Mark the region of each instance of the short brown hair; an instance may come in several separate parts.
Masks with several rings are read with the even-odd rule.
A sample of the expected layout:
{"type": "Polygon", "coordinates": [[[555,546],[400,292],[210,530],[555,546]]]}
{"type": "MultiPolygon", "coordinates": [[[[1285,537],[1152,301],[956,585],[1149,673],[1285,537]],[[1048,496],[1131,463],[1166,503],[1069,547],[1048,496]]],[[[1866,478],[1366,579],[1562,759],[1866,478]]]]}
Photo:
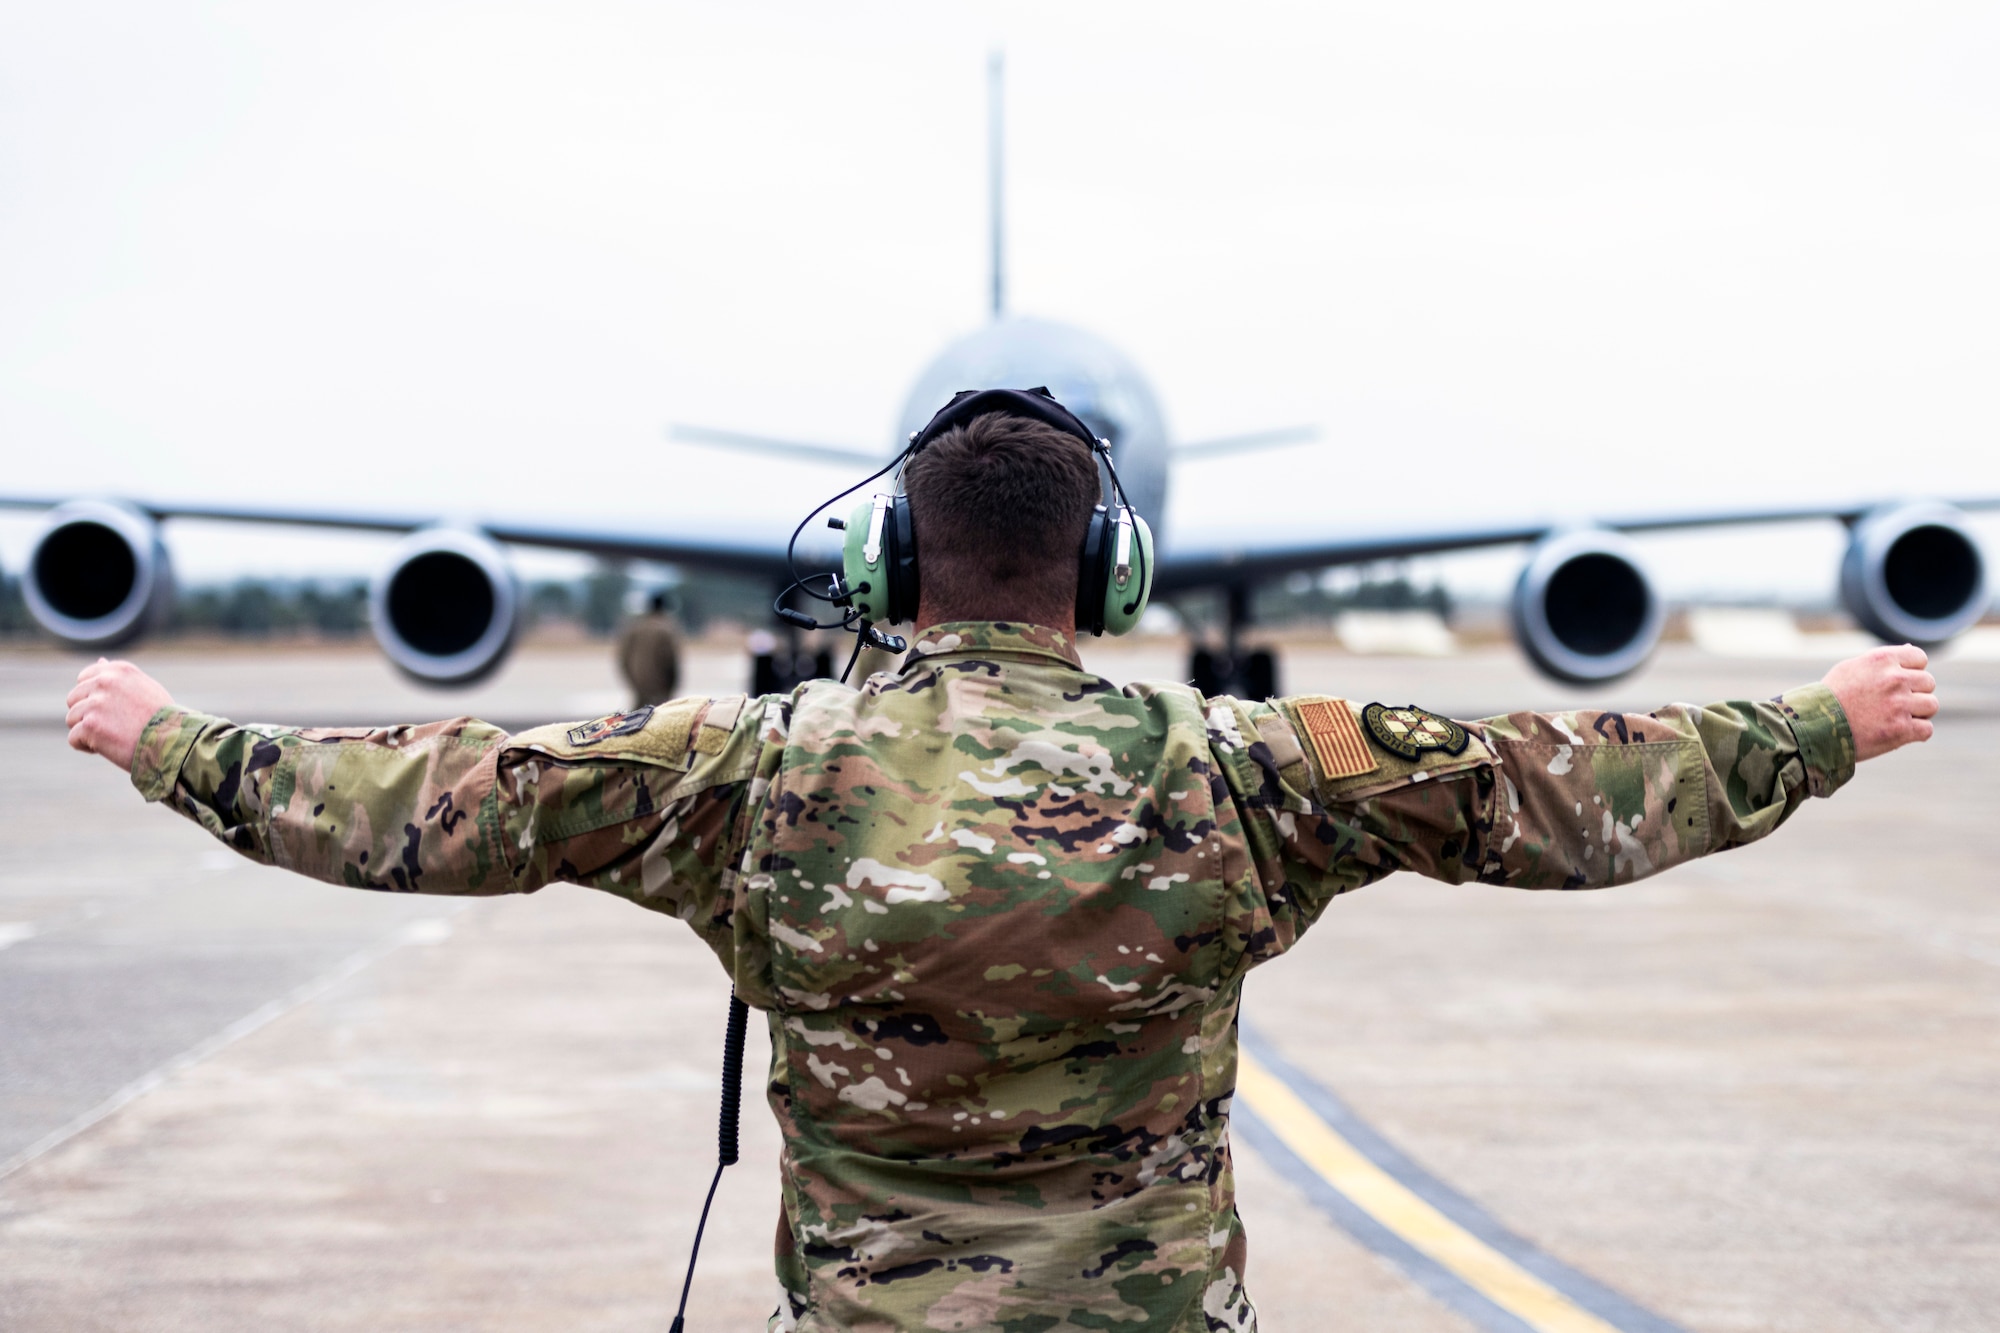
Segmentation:
{"type": "Polygon", "coordinates": [[[939,435],[907,463],[904,478],[914,524],[922,593],[927,601],[969,615],[979,606],[992,603],[1039,608],[1045,621],[1074,606],[1080,555],[1088,521],[1100,497],[1099,465],[1084,442],[1039,420],[990,412],[939,435]]]}

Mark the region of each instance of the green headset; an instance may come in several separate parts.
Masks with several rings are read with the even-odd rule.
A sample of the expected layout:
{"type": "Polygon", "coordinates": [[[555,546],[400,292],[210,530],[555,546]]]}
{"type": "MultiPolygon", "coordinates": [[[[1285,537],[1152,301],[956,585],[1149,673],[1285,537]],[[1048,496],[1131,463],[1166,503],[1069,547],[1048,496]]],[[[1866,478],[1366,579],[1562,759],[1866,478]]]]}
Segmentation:
{"type": "MultiPolygon", "coordinates": [[[[1151,528],[1126,500],[1107,443],[1044,389],[960,391],[917,433],[897,461],[898,470],[938,436],[981,415],[997,412],[1038,420],[1084,442],[1104,463],[1112,493],[1092,513],[1081,548],[1076,610],[1077,629],[1097,635],[1123,635],[1135,627],[1148,604],[1154,563],[1151,528]]],[[[831,590],[835,603],[850,606],[863,621],[896,624],[916,619],[920,586],[918,552],[909,498],[900,490],[878,494],[856,506],[844,524],[843,572],[831,590]]]]}

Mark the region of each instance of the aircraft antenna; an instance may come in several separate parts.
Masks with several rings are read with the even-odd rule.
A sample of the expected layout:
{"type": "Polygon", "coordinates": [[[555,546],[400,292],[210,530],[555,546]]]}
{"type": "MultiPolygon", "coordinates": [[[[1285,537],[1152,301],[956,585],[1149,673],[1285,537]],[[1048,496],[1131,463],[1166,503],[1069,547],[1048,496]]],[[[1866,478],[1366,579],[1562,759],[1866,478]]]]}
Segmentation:
{"type": "Polygon", "coordinates": [[[1003,53],[997,49],[989,53],[988,69],[989,117],[989,170],[991,314],[997,321],[1004,313],[1004,241],[1003,70],[1003,53]]]}

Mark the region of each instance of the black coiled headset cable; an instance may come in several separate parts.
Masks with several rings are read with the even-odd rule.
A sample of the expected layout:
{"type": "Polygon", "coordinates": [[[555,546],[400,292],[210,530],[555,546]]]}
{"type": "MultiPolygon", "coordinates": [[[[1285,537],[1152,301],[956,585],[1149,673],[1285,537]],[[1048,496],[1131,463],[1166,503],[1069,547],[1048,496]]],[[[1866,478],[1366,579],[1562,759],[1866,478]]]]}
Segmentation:
{"type": "MultiPolygon", "coordinates": [[[[718,1133],[718,1165],[703,1205],[677,1312],[669,1333],[684,1333],[684,1314],[706,1221],[724,1168],[738,1162],[742,1074],[747,1024],[747,1007],[732,987],[725,1035],[718,1133]]],[[[866,621],[840,680],[845,683],[852,671],[862,645],[868,641],[866,621]]]]}
{"type": "Polygon", "coordinates": [[[722,1085],[718,1131],[718,1164],[702,1209],[677,1312],[669,1333],[684,1333],[684,1316],[705,1225],[723,1170],[738,1161],[742,1071],[747,1023],[747,1005],[731,990],[723,1056],[722,1085]]]}

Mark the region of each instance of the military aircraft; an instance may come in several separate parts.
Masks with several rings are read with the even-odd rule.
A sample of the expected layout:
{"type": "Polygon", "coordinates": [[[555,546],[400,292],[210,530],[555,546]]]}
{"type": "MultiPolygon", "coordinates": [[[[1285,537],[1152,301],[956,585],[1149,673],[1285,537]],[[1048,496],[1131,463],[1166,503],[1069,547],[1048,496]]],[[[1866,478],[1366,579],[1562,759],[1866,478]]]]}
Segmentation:
{"type": "MultiPolygon", "coordinates": [[[[991,320],[986,326],[951,344],[916,378],[893,436],[879,452],[691,426],[675,427],[678,438],[788,457],[880,466],[958,388],[1045,386],[1108,440],[1126,493],[1154,526],[1158,549],[1154,597],[1165,600],[1219,588],[1226,607],[1221,644],[1194,648],[1187,673],[1199,689],[1260,697],[1277,692],[1277,665],[1269,651],[1244,649],[1254,587],[1292,572],[1504,545],[1530,547],[1512,595],[1512,625],[1520,647],[1542,672],[1568,682],[1591,683],[1619,678],[1645,662],[1661,635],[1665,606],[1626,534],[1702,526],[1832,518],[1850,529],[1839,573],[1840,596],[1857,622],[1886,641],[1939,645],[1978,621],[1989,602],[1981,552],[1963,517],[1966,509],[2000,507],[2000,499],[1866,499],[1850,504],[1645,515],[1572,512],[1538,520],[1357,526],[1347,514],[1306,532],[1248,531],[1183,539],[1166,530],[1167,497],[1175,461],[1294,442],[1309,433],[1293,427],[1195,443],[1171,441],[1158,398],[1140,369],[1110,344],[1083,329],[1007,312],[1005,301],[999,60],[990,69],[991,320]]],[[[389,660],[411,677],[441,686],[474,682],[499,667],[513,643],[522,603],[503,548],[521,546],[574,550],[612,559],[643,559],[769,578],[776,592],[791,581],[785,542],[792,526],[716,522],[697,512],[678,513],[645,532],[445,516],[153,503],[137,498],[0,497],[0,505],[49,509],[24,571],[23,594],[34,619],[65,643],[96,649],[129,642],[160,622],[170,607],[174,580],[160,525],[175,518],[295,524],[408,533],[371,590],[372,629],[389,660]]],[[[802,568],[826,569],[838,561],[822,534],[801,546],[802,568]]]]}

